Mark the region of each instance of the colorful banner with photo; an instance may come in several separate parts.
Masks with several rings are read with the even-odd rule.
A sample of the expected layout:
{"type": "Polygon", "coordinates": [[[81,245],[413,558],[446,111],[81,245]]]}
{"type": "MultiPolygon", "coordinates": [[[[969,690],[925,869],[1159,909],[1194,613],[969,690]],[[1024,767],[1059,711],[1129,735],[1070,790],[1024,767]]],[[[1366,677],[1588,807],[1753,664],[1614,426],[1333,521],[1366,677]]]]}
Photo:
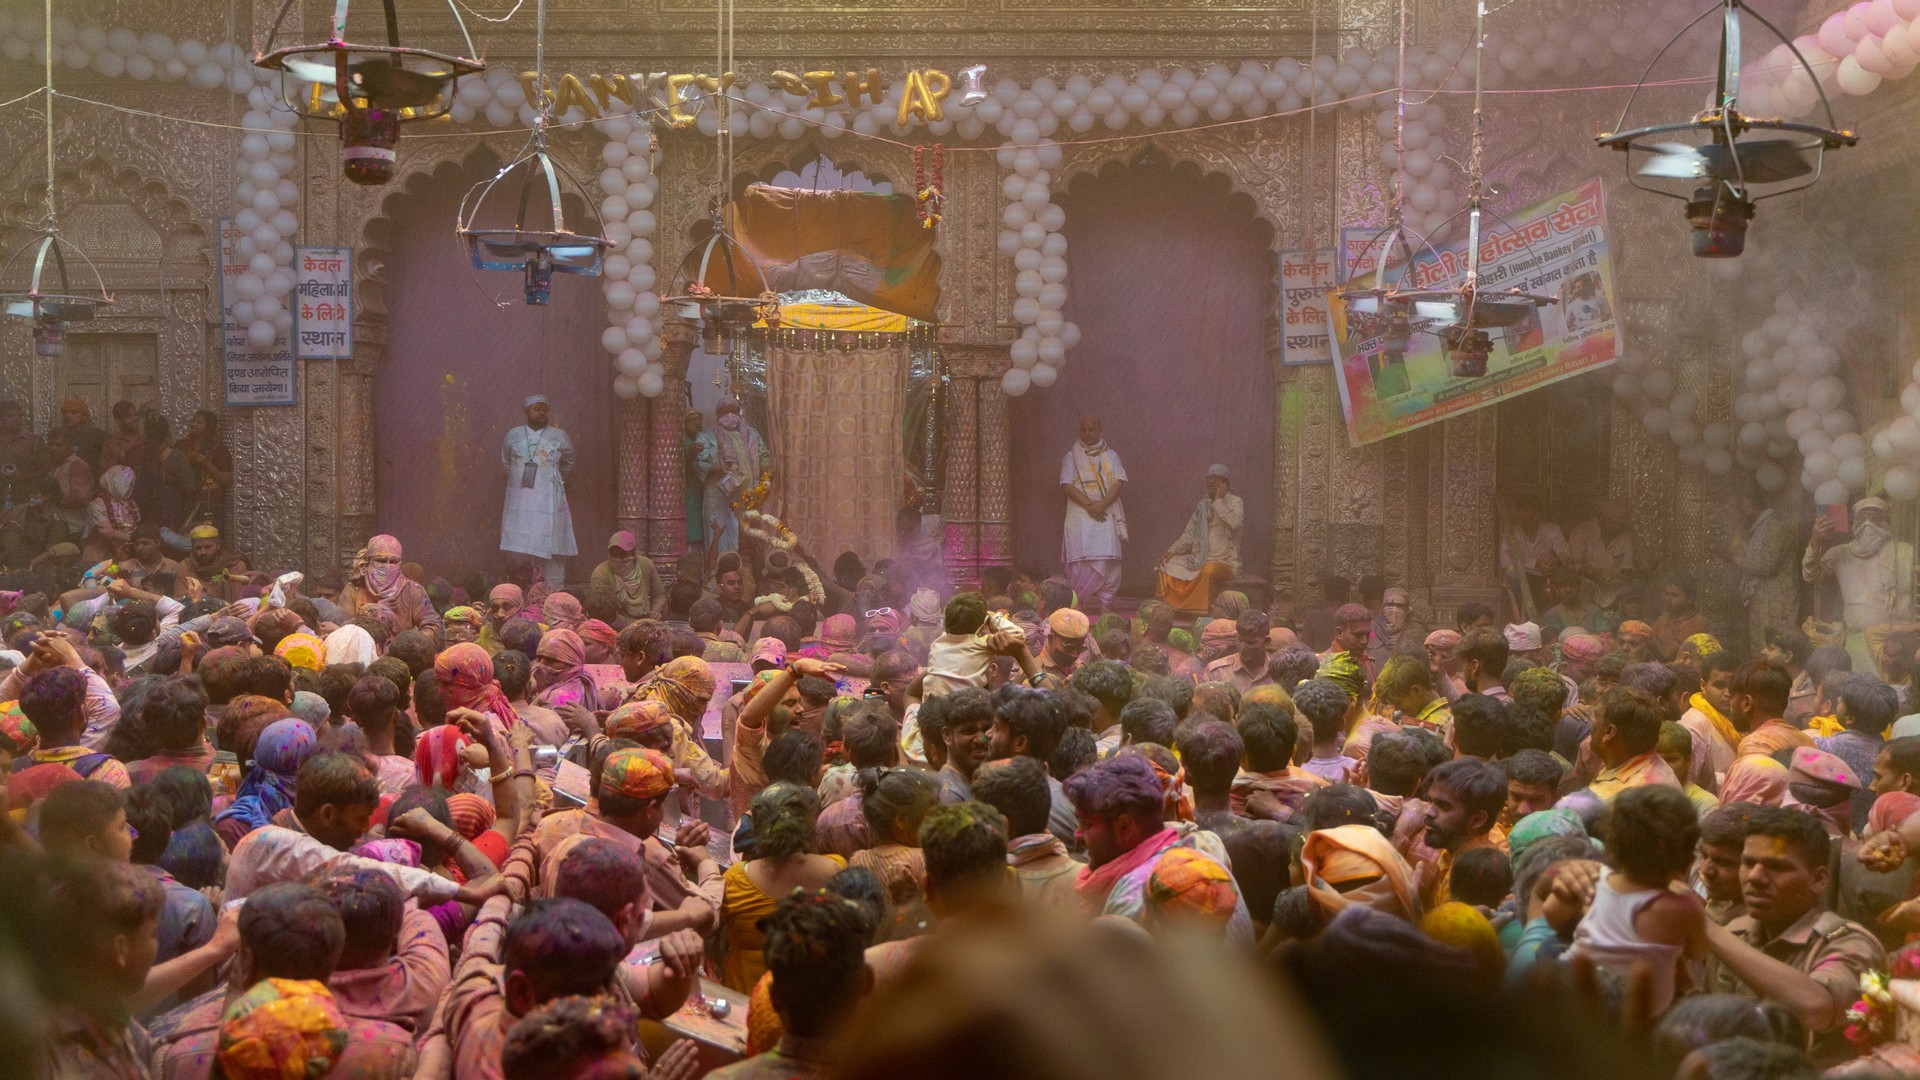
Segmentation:
{"type": "MultiPolygon", "coordinates": [[[[1430,332],[1413,332],[1403,351],[1389,351],[1385,315],[1350,315],[1338,297],[1331,297],[1330,313],[1337,356],[1337,383],[1352,445],[1375,442],[1613,362],[1621,355],[1622,343],[1608,246],[1602,182],[1596,178],[1505,220],[1484,216],[1478,280],[1483,291],[1518,289],[1526,293],[1559,297],[1516,326],[1488,331],[1493,346],[1483,375],[1456,377],[1439,338],[1430,332]]],[[[1461,282],[1467,260],[1464,241],[1454,245],[1416,251],[1410,274],[1404,266],[1389,266],[1387,281],[1412,289],[1443,289],[1461,282]]],[[[1370,287],[1374,262],[1369,256],[1358,264],[1344,259],[1348,287],[1370,287]]],[[[1363,250],[1370,237],[1342,235],[1343,251],[1363,250]]]]}

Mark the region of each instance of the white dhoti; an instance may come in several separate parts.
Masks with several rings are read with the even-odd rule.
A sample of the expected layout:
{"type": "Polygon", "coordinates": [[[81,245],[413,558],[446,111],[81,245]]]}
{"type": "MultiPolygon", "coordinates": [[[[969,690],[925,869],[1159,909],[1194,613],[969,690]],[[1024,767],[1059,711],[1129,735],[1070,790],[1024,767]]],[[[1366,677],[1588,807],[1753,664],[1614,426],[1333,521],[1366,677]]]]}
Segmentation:
{"type": "Polygon", "coordinates": [[[1111,603],[1120,583],[1122,562],[1119,558],[1080,560],[1067,563],[1065,568],[1067,580],[1083,604],[1096,600],[1102,609],[1111,603]]]}
{"type": "MultiPolygon", "coordinates": [[[[1070,499],[1067,506],[1063,534],[1062,558],[1068,579],[1083,605],[1095,602],[1104,609],[1116,594],[1121,578],[1122,543],[1128,538],[1124,506],[1118,499],[1106,508],[1103,521],[1096,521],[1083,505],[1070,499]]],[[[1087,499],[1099,503],[1127,479],[1118,455],[1102,442],[1089,449],[1077,441],[1062,460],[1061,485],[1078,488],[1087,499]]]]}

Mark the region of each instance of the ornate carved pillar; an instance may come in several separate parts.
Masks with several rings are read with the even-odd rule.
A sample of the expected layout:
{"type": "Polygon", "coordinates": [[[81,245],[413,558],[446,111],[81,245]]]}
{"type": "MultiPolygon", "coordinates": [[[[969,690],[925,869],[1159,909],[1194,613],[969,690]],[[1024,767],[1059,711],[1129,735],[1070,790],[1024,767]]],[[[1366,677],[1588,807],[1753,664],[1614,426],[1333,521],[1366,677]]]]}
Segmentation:
{"type": "Polygon", "coordinates": [[[1012,531],[1010,497],[1009,422],[1008,399],[1001,389],[997,376],[977,383],[979,468],[979,565],[1006,566],[1012,563],[1012,531]]]}
{"type": "Polygon", "coordinates": [[[1467,601],[1493,602],[1498,599],[1496,473],[1498,440],[1497,409],[1483,408],[1467,412],[1429,428],[1427,540],[1433,585],[1428,596],[1436,625],[1452,625],[1454,610],[1467,601]]]}
{"type": "MultiPolygon", "coordinates": [[[[1005,363],[1003,351],[991,346],[948,346],[942,352],[952,381],[946,405],[946,470],[943,509],[946,526],[945,559],[950,579],[957,582],[973,580],[981,564],[981,439],[980,426],[982,393],[991,385],[989,373],[1005,363]]],[[[997,384],[990,387],[997,394],[997,384]]]]}
{"type": "Polygon", "coordinates": [[[362,542],[376,531],[376,488],[372,394],[374,375],[385,359],[389,323],[385,315],[366,313],[355,319],[355,356],[340,364],[338,439],[340,460],[339,477],[339,526],[328,562],[344,572],[362,542]]]}
{"type": "MultiPolygon", "coordinates": [[[[665,379],[663,391],[646,405],[650,419],[648,438],[646,501],[638,512],[646,518],[646,550],[664,575],[670,576],[675,562],[686,548],[685,491],[685,464],[683,450],[682,419],[688,398],[686,376],[697,337],[697,327],[682,320],[668,320],[663,327],[663,346],[661,357],[665,379]]],[[[623,490],[626,483],[623,467],[623,490]]]]}
{"type": "Polygon", "coordinates": [[[616,399],[614,403],[614,440],[616,459],[616,527],[629,531],[643,541],[648,537],[651,501],[650,476],[651,423],[654,401],[639,397],[628,399],[616,399]]]}

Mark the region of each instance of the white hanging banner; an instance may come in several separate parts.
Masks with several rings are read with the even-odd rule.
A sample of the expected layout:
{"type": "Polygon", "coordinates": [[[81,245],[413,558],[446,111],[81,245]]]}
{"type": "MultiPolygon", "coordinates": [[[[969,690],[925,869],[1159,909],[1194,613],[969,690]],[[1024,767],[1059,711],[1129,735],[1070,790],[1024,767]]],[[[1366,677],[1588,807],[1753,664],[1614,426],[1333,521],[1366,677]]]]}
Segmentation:
{"type": "Polygon", "coordinates": [[[353,345],[352,248],[342,247],[300,247],[295,249],[294,330],[295,354],[298,359],[346,359],[351,357],[353,345]]]}

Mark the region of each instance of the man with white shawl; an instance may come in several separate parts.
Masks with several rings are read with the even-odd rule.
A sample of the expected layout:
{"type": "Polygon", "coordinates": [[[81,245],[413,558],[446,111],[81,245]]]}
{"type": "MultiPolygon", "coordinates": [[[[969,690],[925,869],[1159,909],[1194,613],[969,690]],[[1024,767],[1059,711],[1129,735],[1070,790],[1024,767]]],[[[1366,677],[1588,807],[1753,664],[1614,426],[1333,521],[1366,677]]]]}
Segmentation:
{"type": "Polygon", "coordinates": [[[557,584],[565,581],[565,558],[577,554],[564,477],[573,469],[577,455],[566,432],[550,424],[550,406],[546,395],[535,394],[524,401],[526,424],[510,429],[503,442],[501,458],[507,477],[500,545],[503,551],[528,555],[544,563],[547,579],[557,584]]]}
{"type": "Polygon", "coordinates": [[[1121,544],[1128,539],[1125,512],[1120,500],[1127,478],[1118,455],[1102,439],[1101,421],[1096,416],[1082,419],[1080,437],[1063,458],[1060,482],[1068,500],[1063,537],[1062,559],[1068,580],[1086,612],[1097,614],[1111,602],[1121,580],[1121,544]]]}
{"type": "Polygon", "coordinates": [[[772,463],[767,444],[757,429],[744,420],[740,400],[728,393],[716,404],[716,428],[698,433],[694,440],[695,456],[694,469],[703,479],[703,508],[707,566],[713,569],[720,554],[739,549],[739,510],[764,503],[767,492],[764,483],[770,486],[772,463]]]}
{"type": "Polygon", "coordinates": [[[1158,596],[1180,614],[1195,616],[1207,613],[1215,594],[1241,571],[1240,543],[1244,517],[1244,500],[1231,492],[1227,467],[1214,463],[1206,472],[1206,495],[1199,501],[1182,535],[1162,558],[1158,567],[1158,596]]]}
{"type": "Polygon", "coordinates": [[[1811,541],[1802,559],[1802,579],[1815,584],[1830,574],[1836,579],[1842,599],[1846,647],[1856,671],[1869,672],[1877,669],[1877,639],[1890,624],[1911,622],[1913,613],[1913,544],[1893,539],[1887,502],[1877,496],[1859,499],[1852,507],[1852,540],[1844,545],[1828,547],[1836,532],[1835,522],[1824,511],[1816,515],[1811,541]]]}

